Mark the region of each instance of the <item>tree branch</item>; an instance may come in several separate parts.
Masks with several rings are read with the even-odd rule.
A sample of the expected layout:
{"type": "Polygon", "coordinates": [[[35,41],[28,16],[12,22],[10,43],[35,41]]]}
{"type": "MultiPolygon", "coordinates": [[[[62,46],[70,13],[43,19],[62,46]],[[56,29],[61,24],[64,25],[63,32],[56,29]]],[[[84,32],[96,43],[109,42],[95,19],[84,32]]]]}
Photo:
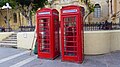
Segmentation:
{"type": "Polygon", "coordinates": [[[111,16],[111,18],[116,16],[116,15],[120,13],[120,11],[119,11],[115,13],[111,16]]]}
{"type": "Polygon", "coordinates": [[[94,4],[91,3],[90,0],[81,0],[81,2],[82,2],[86,5],[88,12],[84,17],[83,21],[85,22],[85,21],[89,15],[93,12],[94,12],[94,4]]]}
{"type": "Polygon", "coordinates": [[[28,17],[25,9],[23,9],[25,8],[21,6],[22,9],[19,9],[22,15],[27,19],[28,19],[28,17]]]}
{"type": "Polygon", "coordinates": [[[32,3],[31,3],[28,8],[28,12],[27,15],[29,18],[32,8],[32,3]]]}
{"type": "Polygon", "coordinates": [[[88,12],[84,17],[83,22],[84,20],[84,23],[87,18],[91,13],[92,12],[88,12]]]}
{"type": "Polygon", "coordinates": [[[0,9],[0,13],[5,22],[7,21],[7,18],[5,18],[0,9]]]}

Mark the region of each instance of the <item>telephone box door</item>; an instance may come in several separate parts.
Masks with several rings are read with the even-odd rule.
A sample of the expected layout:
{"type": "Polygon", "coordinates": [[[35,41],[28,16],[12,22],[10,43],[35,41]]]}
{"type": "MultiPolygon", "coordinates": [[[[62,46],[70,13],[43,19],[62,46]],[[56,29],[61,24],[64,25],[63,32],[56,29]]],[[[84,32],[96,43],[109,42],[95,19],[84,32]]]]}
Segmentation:
{"type": "Polygon", "coordinates": [[[63,31],[65,32],[61,34],[63,34],[62,37],[63,35],[62,39],[63,43],[62,41],[63,46],[62,44],[63,56],[64,56],[63,59],[65,58],[69,60],[73,61],[77,60],[77,50],[78,52],[77,47],[77,24],[76,26],[77,22],[77,16],[64,16],[63,19],[63,23],[61,24],[65,24],[63,26],[62,32],[63,31]]]}
{"type": "Polygon", "coordinates": [[[39,39],[38,37],[39,43],[38,42],[39,46],[40,50],[39,48],[40,52],[39,54],[45,56],[45,57],[49,57],[50,55],[49,56],[50,52],[50,18],[48,17],[43,17],[39,19],[39,39]]]}

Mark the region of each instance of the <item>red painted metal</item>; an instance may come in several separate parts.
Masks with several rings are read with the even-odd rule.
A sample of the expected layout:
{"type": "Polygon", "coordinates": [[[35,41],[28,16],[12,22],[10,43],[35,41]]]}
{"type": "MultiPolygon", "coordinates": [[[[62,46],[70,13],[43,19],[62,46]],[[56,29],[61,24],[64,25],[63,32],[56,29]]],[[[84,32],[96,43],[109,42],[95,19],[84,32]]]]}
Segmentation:
{"type": "Polygon", "coordinates": [[[71,6],[66,6],[61,9],[61,37],[62,53],[62,61],[70,61],[80,63],[84,62],[83,61],[84,56],[83,54],[84,50],[83,52],[83,19],[84,11],[83,11],[84,9],[82,7],[73,5],[69,5],[71,6]]]}
{"type": "Polygon", "coordinates": [[[53,59],[57,57],[57,55],[58,57],[60,53],[59,40],[59,14],[57,10],[56,9],[44,8],[37,11],[37,20],[36,18],[37,22],[37,35],[38,49],[38,57],[40,58],[44,58],[53,59]]]}

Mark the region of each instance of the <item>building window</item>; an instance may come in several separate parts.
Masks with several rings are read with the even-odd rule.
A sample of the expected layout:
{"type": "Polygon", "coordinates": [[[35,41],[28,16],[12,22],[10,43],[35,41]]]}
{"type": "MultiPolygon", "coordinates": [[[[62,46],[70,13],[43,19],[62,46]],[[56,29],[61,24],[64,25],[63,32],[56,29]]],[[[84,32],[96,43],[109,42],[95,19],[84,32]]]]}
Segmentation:
{"type": "Polygon", "coordinates": [[[17,14],[15,13],[13,13],[14,21],[14,23],[17,23],[17,14]]]}
{"type": "Polygon", "coordinates": [[[94,13],[94,17],[96,18],[100,18],[101,16],[101,6],[99,4],[95,4],[94,13]]]}

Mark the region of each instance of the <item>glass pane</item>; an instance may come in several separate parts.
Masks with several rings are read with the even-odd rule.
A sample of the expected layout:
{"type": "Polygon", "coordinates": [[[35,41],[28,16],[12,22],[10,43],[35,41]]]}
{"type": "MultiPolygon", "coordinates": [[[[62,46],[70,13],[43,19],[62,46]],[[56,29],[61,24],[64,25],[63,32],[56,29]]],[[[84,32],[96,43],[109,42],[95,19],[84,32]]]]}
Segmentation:
{"type": "Polygon", "coordinates": [[[44,18],[40,20],[39,21],[40,25],[39,23],[40,27],[39,29],[40,33],[40,37],[42,37],[40,39],[41,43],[40,44],[40,48],[41,52],[49,52],[50,50],[49,51],[50,46],[49,37],[49,18],[44,18]]]}
{"type": "Polygon", "coordinates": [[[75,52],[64,52],[65,55],[70,56],[76,56],[78,54],[75,52]]]}
{"type": "Polygon", "coordinates": [[[55,35],[55,42],[54,40],[55,44],[55,50],[58,51],[59,47],[59,22],[58,18],[54,18],[54,23],[55,33],[54,31],[55,35]]]}
{"type": "Polygon", "coordinates": [[[77,49],[76,44],[76,34],[77,36],[76,29],[76,17],[75,16],[73,17],[68,17],[64,18],[64,52],[65,50],[64,54],[70,56],[75,56],[76,54],[77,49]]]}

